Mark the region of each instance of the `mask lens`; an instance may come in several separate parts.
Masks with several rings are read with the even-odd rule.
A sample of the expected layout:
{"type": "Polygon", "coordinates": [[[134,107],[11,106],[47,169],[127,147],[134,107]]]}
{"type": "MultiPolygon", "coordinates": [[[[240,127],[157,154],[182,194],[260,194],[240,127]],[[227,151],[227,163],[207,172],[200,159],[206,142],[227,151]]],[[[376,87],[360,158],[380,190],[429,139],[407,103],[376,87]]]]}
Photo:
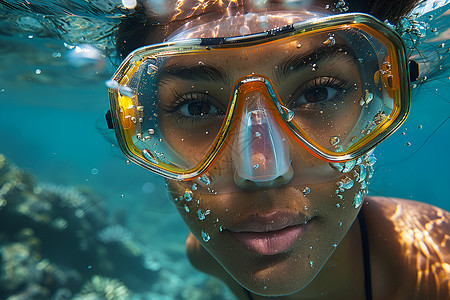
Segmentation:
{"type": "MultiPolygon", "coordinates": [[[[112,109],[116,116],[116,131],[123,150],[134,161],[162,175],[177,179],[188,179],[199,175],[206,170],[235,134],[242,135],[242,130],[236,129],[245,106],[245,97],[238,96],[248,92],[240,89],[251,85],[243,84],[248,76],[262,78],[265,101],[273,115],[266,118],[285,131],[286,136],[320,158],[329,161],[343,161],[357,157],[375,146],[404,121],[409,108],[408,85],[402,45],[392,43],[385,27],[377,22],[378,29],[363,23],[352,24],[348,22],[343,24],[334,24],[278,37],[269,37],[259,42],[251,39],[235,41],[204,47],[201,38],[148,47],[137,51],[124,63],[114,77],[119,82],[119,89],[110,92],[112,109]]],[[[280,132],[269,136],[283,136],[280,132]]]]}

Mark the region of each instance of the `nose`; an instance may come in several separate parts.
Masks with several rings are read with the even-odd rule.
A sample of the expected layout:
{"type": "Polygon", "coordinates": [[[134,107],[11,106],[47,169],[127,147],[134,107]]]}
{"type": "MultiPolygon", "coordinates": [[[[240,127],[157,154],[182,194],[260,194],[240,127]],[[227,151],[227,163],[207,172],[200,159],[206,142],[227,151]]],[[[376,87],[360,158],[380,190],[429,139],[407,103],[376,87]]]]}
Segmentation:
{"type": "Polygon", "coordinates": [[[266,101],[268,94],[260,89],[251,89],[241,96],[245,103],[233,143],[233,156],[234,180],[237,185],[242,188],[263,187],[274,187],[288,183],[292,178],[294,173],[291,164],[291,160],[289,144],[287,138],[277,123],[273,115],[268,106],[266,101]]]}

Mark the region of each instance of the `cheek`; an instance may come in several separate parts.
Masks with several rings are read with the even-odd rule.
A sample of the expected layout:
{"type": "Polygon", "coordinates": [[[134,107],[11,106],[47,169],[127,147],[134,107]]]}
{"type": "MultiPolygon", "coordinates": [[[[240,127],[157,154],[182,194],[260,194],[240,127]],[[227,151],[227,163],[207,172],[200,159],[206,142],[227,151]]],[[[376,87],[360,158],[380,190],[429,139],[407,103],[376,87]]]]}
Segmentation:
{"type": "Polygon", "coordinates": [[[221,226],[219,216],[217,212],[219,209],[210,204],[219,201],[218,197],[214,195],[214,191],[208,194],[202,193],[197,193],[198,188],[206,189],[205,188],[192,181],[186,182],[177,182],[168,180],[167,184],[170,196],[180,215],[193,235],[202,243],[207,243],[221,231],[221,226]],[[208,200],[212,195],[214,201],[208,200]]]}

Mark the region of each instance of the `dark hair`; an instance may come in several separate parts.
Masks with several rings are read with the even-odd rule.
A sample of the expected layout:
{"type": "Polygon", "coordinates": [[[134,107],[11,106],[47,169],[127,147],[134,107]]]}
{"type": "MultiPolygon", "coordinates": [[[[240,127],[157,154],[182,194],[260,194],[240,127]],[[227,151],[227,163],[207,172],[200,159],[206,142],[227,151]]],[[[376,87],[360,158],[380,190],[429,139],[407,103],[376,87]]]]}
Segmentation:
{"type": "MultiPolygon", "coordinates": [[[[116,47],[119,57],[122,59],[132,51],[138,48],[158,41],[162,41],[167,29],[167,24],[159,23],[155,14],[146,9],[142,6],[137,6],[134,13],[128,16],[121,22],[116,33],[116,47]],[[149,36],[155,37],[154,41],[148,39],[149,36]]],[[[395,24],[403,17],[409,13],[421,0],[377,0],[357,1],[353,0],[349,5],[350,11],[368,13],[382,21],[387,20],[395,24]]]]}

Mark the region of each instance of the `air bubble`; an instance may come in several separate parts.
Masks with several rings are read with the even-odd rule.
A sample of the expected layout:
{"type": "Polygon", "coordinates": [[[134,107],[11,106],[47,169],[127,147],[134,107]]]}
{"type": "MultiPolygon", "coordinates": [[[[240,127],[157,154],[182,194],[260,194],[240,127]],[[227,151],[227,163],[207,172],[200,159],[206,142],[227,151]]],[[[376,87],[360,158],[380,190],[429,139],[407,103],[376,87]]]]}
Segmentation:
{"type": "Polygon", "coordinates": [[[148,129],[148,134],[153,135],[154,133],[154,129],[148,129]]]}
{"type": "Polygon", "coordinates": [[[200,61],[198,63],[199,66],[204,66],[205,65],[204,62],[200,61]]]}
{"type": "Polygon", "coordinates": [[[313,268],[313,261],[310,261],[310,267],[313,268]]]}
{"type": "Polygon", "coordinates": [[[190,211],[187,205],[185,203],[184,208],[186,212],[190,212],[190,211]]]}
{"type": "Polygon", "coordinates": [[[203,241],[208,242],[210,239],[210,235],[202,230],[201,232],[201,236],[203,240],[203,241]]]}
{"type": "Polygon", "coordinates": [[[421,129],[424,127],[421,125],[419,125],[418,128],[421,129]]]}
{"type": "Polygon", "coordinates": [[[297,49],[300,49],[302,46],[302,44],[298,43],[296,46],[297,49]]]}
{"type": "Polygon", "coordinates": [[[192,186],[192,190],[195,191],[198,189],[197,183],[194,183],[192,186]]]}
{"type": "Polygon", "coordinates": [[[411,142],[407,142],[406,144],[407,146],[411,146],[411,142]]]}
{"type": "Polygon", "coordinates": [[[94,168],[91,170],[91,174],[95,175],[99,174],[97,173],[99,172],[97,168],[94,168]]]}
{"type": "Polygon", "coordinates": [[[254,170],[255,168],[255,170],[259,168],[259,164],[255,164],[253,167],[254,170]]]}
{"type": "Polygon", "coordinates": [[[353,205],[356,209],[357,208],[361,205],[362,201],[363,195],[361,191],[359,191],[355,196],[353,203],[353,205]]]}
{"type": "Polygon", "coordinates": [[[255,132],[255,137],[260,137],[261,135],[261,133],[259,132],[255,132]]]}

